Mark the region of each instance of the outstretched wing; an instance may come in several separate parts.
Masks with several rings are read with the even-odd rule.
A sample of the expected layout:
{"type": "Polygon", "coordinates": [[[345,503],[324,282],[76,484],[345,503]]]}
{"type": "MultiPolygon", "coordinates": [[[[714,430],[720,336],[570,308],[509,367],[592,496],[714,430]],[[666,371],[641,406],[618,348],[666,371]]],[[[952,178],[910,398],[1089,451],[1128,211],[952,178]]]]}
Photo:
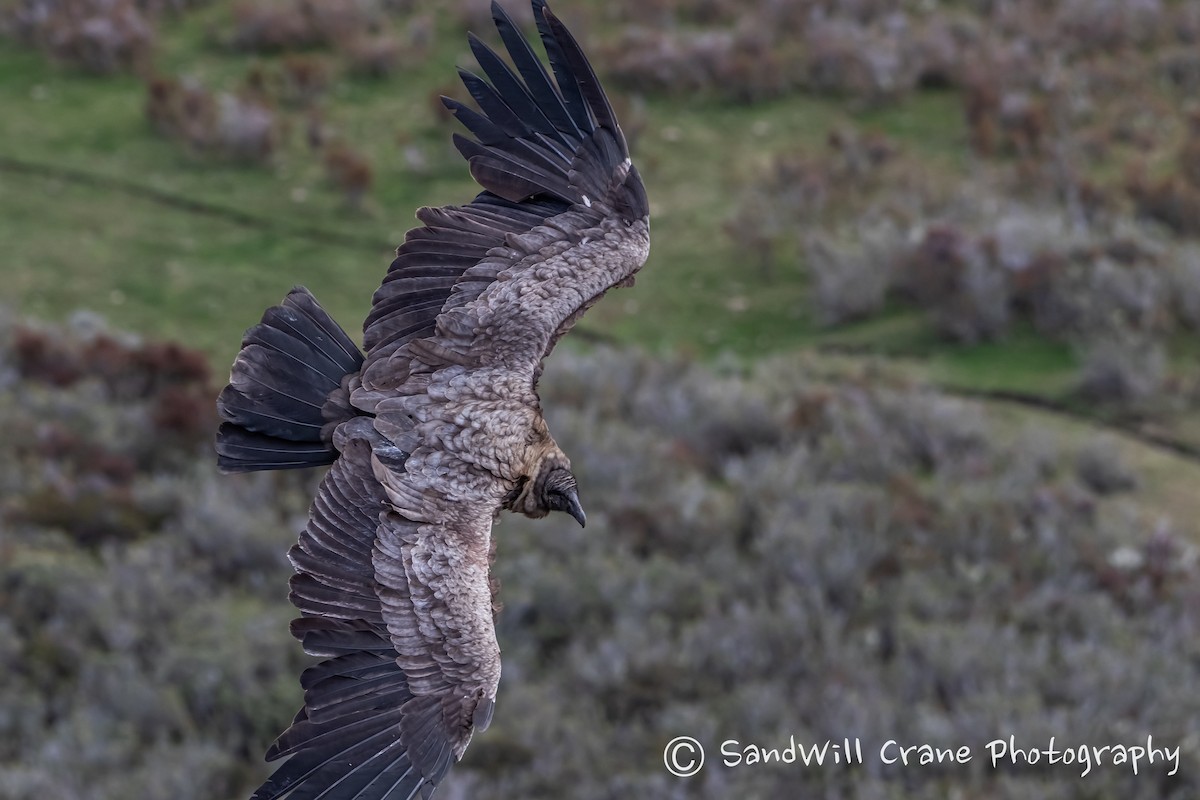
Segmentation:
{"type": "Polygon", "coordinates": [[[409,232],[375,297],[363,329],[367,355],[358,405],[369,412],[388,394],[400,389],[407,377],[452,363],[475,365],[514,358],[506,338],[523,338],[522,366],[537,366],[562,334],[609,288],[628,282],[644,262],[648,251],[648,203],[640,175],[630,162],[626,141],[598,79],[578,44],[542,0],[533,0],[533,11],[550,66],[549,73],[505,11],[494,2],[491,11],[513,66],[473,36],[470,45],[488,81],[462,69],[463,81],[480,108],[478,112],[446,97],[443,102],[476,138],[455,135],[455,145],[468,160],[472,174],[485,190],[466,206],[421,209],[417,216],[425,225],[409,232]],[[489,350],[490,326],[499,314],[512,329],[489,350]],[[501,291],[501,284],[522,276],[525,295],[501,291]],[[529,291],[549,302],[538,305],[529,291]]]}
{"type": "Polygon", "coordinates": [[[304,673],[305,707],[268,754],[272,758],[290,756],[254,798],[345,800],[427,797],[491,715],[500,669],[488,575],[493,515],[516,482],[511,446],[542,426],[533,391],[543,358],[583,311],[610,288],[630,281],[648,252],[648,207],[644,190],[609,102],[576,42],[541,0],[532,2],[551,70],[546,69],[504,11],[493,3],[493,14],[513,67],[472,36],[471,46],[488,80],[462,73],[481,112],[444,100],[476,138],[454,137],[483,191],[469,205],[418,211],[423,227],[409,232],[375,298],[363,328],[367,360],[351,388],[351,404],[366,414],[340,424],[333,441],[341,455],[322,484],[306,529],[290,556],[296,569],[291,598],[304,614],[292,628],[310,653],[326,659],[304,673]],[[470,415],[495,414],[486,425],[470,415]]]}
{"type": "Polygon", "coordinates": [[[467,745],[474,730],[487,728],[499,675],[499,651],[495,641],[488,576],[488,535],[492,510],[442,506],[434,497],[420,497],[420,509],[397,513],[376,475],[381,469],[402,472],[407,455],[382,439],[362,416],[339,427],[334,443],[341,455],[320,486],[307,526],[288,556],[296,570],[291,582],[291,600],[304,614],[291,628],[309,654],[326,659],[303,672],[304,707],[267,753],[268,761],[291,756],[253,796],[253,800],[315,798],[337,800],[428,797],[467,745]],[[463,607],[450,609],[453,599],[435,596],[431,586],[455,586],[463,607]],[[445,547],[445,537],[461,538],[473,530],[477,547],[445,547]],[[435,522],[415,522],[412,517],[437,518],[435,522]]]}

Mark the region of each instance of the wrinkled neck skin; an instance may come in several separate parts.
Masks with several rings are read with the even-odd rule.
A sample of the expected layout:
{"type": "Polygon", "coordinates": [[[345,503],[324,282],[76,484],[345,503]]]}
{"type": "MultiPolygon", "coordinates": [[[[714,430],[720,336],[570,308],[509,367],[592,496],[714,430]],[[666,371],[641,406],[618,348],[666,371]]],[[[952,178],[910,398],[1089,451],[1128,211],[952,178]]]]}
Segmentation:
{"type": "Polygon", "coordinates": [[[528,476],[524,476],[504,506],[514,512],[523,514],[531,518],[541,518],[546,516],[549,510],[544,503],[546,478],[557,469],[570,470],[570,461],[552,440],[548,446],[535,460],[528,476]]]}

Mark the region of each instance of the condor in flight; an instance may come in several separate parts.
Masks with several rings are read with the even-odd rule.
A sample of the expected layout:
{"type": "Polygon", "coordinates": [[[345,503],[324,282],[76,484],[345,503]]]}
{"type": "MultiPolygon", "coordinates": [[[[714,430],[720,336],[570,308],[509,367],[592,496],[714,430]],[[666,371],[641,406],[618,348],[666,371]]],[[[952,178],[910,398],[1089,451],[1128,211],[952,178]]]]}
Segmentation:
{"type": "Polygon", "coordinates": [[[491,10],[512,66],[473,36],[469,43],[487,79],[460,72],[479,112],[444,97],[443,101],[475,138],[453,137],[483,191],[467,205],[421,209],[378,290],[364,324],[364,354],[303,288],[296,288],[248,332],[217,405],[224,421],[216,440],[220,467],[233,472],[332,464],[311,506],[309,522],[288,555],[294,567],[290,597],[302,614],[291,627],[307,652],[323,660],[303,672],[304,707],[267,753],[268,760],[287,758],[253,798],[360,800],[428,798],[492,714],[501,671],[489,574],[492,522],[503,508],[537,518],[557,510],[586,521],[569,461],[546,428],[536,389],[544,360],[558,340],[609,288],[629,285],[649,255],[648,199],[611,106],[581,48],[542,0],[532,2],[549,72],[501,6],[491,10]]]}

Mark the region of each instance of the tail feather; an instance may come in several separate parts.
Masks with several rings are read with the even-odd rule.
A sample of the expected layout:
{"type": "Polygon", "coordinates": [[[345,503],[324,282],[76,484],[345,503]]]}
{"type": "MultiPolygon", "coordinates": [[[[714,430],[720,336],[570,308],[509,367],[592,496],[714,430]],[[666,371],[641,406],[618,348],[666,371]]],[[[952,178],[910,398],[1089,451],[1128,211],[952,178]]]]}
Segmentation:
{"type": "Polygon", "coordinates": [[[242,348],[231,370],[230,382],[217,399],[218,410],[224,422],[217,434],[218,467],[227,472],[282,469],[329,464],[338,456],[329,439],[329,430],[352,410],[338,398],[345,375],[357,373],[364,361],[360,351],[306,289],[297,286],[282,303],[265,311],[261,323],[249,329],[243,339],[242,348]]]}
{"type": "Polygon", "coordinates": [[[297,468],[327,464],[337,455],[325,442],[296,442],[251,432],[235,424],[227,422],[222,424],[218,434],[218,461],[222,470],[228,472],[297,468]]]}

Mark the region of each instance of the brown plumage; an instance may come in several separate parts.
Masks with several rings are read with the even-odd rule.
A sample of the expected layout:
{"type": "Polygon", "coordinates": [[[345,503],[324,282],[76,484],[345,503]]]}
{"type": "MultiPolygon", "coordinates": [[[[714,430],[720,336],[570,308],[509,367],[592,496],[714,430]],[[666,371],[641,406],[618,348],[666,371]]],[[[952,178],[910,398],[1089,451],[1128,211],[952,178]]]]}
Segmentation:
{"type": "Polygon", "coordinates": [[[312,505],[309,522],[292,551],[291,600],[303,613],[291,628],[309,653],[324,659],[304,672],[305,706],[268,752],[269,759],[291,756],[253,797],[334,800],[428,797],[490,718],[501,673],[489,576],[492,521],[503,508],[538,518],[557,509],[585,522],[569,460],[554,441],[541,414],[536,387],[545,357],[588,307],[612,287],[628,285],[648,255],[647,197],[609,102],[577,43],[541,0],[532,4],[552,76],[499,5],[491,10],[513,66],[472,36],[470,44],[488,80],[460,73],[480,112],[444,98],[445,104],[475,137],[454,139],[484,191],[468,205],[422,209],[375,296],[364,326],[364,355],[303,288],[295,289],[248,331],[218,406],[225,421],[217,438],[218,461],[226,472],[332,464],[312,505]]]}

